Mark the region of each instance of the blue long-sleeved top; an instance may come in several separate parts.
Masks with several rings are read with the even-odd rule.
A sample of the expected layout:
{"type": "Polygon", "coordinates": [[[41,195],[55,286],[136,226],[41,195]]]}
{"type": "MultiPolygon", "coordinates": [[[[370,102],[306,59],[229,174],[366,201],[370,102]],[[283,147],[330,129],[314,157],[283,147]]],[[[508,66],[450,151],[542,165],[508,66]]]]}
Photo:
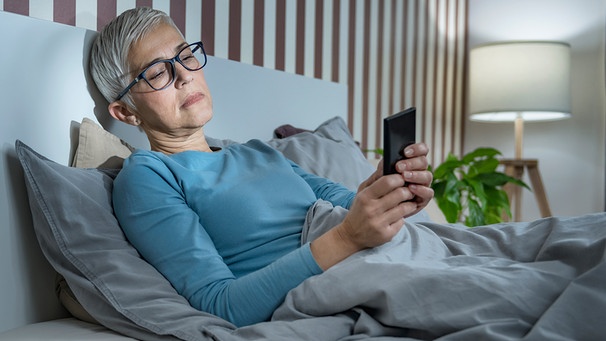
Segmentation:
{"type": "Polygon", "coordinates": [[[239,326],[267,320],[284,298],[287,292],[305,279],[322,271],[313,258],[308,244],[301,245],[300,240],[303,224],[308,209],[319,197],[348,209],[355,195],[343,186],[306,172],[261,141],[252,140],[244,144],[235,144],[216,152],[210,153],[191,151],[168,155],[157,152],[138,150],[128,158],[114,183],[113,202],[115,213],[128,239],[148,262],[158,269],[185,298],[196,308],[224,318],[239,326]]]}

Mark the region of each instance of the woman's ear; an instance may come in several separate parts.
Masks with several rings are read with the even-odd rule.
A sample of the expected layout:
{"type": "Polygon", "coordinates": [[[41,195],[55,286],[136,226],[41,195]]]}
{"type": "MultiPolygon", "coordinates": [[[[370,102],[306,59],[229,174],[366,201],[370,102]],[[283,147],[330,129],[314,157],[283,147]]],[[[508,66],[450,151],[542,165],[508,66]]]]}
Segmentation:
{"type": "Polygon", "coordinates": [[[135,126],[139,126],[141,123],[140,119],[121,101],[114,101],[108,105],[108,110],[111,116],[118,120],[127,124],[135,126]]]}

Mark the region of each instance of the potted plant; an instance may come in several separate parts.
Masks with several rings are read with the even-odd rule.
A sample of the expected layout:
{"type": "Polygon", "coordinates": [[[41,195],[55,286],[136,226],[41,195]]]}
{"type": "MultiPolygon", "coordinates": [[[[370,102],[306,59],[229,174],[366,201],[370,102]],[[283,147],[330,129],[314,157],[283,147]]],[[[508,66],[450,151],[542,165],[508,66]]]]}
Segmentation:
{"type": "Polygon", "coordinates": [[[451,223],[461,222],[470,227],[501,222],[504,214],[511,218],[510,203],[503,186],[509,183],[531,189],[523,181],[516,179],[498,171],[499,161],[496,156],[501,154],[498,150],[491,148],[479,148],[459,158],[450,153],[443,163],[433,170],[433,181],[431,186],[434,190],[437,203],[440,209],[444,214],[447,221],[451,223]]]}

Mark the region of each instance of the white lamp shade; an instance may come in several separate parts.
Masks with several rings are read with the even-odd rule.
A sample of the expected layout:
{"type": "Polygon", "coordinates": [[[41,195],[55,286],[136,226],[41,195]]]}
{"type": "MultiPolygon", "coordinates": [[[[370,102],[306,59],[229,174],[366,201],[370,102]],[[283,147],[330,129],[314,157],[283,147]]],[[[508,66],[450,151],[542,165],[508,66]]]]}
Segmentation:
{"type": "Polygon", "coordinates": [[[564,43],[552,42],[508,42],[502,43],[482,45],[472,49],[470,53],[469,90],[469,111],[471,120],[482,121],[513,121],[519,116],[525,121],[562,119],[570,116],[570,46],[564,43]]]}

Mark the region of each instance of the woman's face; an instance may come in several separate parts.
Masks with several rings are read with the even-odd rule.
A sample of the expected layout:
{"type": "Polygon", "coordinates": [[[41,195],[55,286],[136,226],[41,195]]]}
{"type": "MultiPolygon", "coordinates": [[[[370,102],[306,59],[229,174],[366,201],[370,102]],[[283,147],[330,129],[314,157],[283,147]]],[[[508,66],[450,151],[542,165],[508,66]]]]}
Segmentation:
{"type": "MultiPolygon", "coordinates": [[[[197,131],[212,118],[212,99],[202,70],[194,71],[188,71],[179,63],[175,61],[175,80],[168,88],[156,91],[144,84],[130,90],[136,109],[136,115],[141,121],[141,126],[149,135],[160,134],[175,137],[186,137],[197,131]]],[[[129,55],[129,63],[134,75],[138,74],[154,61],[161,59],[171,59],[181,51],[187,44],[175,28],[167,24],[161,24],[132,46],[129,55]]]]}

